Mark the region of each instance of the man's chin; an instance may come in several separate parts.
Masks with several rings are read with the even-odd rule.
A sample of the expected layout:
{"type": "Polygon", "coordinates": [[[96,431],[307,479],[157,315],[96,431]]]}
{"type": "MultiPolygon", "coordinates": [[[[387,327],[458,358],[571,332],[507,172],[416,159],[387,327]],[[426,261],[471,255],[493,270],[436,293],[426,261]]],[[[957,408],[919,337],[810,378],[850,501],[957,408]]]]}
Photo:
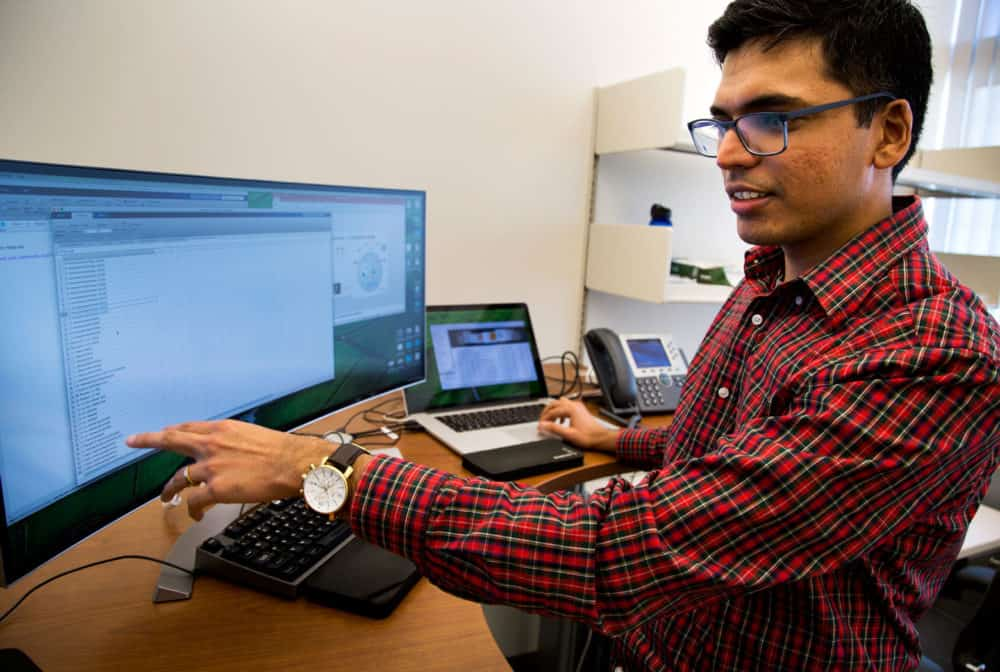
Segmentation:
{"type": "Polygon", "coordinates": [[[778,246],[782,244],[782,237],[775,227],[773,223],[763,218],[752,218],[737,216],[737,232],[740,238],[746,243],[751,245],[766,246],[778,246]]]}

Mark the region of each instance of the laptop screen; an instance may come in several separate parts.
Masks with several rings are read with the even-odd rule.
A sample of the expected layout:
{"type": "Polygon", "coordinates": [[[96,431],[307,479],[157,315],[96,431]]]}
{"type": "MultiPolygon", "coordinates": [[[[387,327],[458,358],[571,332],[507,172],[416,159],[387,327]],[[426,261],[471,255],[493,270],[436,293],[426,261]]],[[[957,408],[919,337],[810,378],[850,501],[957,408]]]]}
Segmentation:
{"type": "Polygon", "coordinates": [[[408,389],[406,393],[407,406],[410,413],[461,406],[545,397],[546,386],[526,304],[489,304],[491,305],[428,306],[426,317],[426,382],[408,389]]]}

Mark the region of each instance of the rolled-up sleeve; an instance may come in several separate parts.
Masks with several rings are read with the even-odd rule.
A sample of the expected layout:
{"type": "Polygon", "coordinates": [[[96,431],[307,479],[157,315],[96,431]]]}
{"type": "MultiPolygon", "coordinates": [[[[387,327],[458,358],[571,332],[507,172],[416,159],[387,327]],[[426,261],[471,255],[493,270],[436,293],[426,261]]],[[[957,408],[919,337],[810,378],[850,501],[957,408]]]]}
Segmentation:
{"type": "MultiPolygon", "coordinates": [[[[969,485],[987,465],[995,465],[1000,444],[1000,392],[996,371],[979,360],[943,350],[932,374],[891,377],[891,371],[911,364],[888,361],[869,369],[843,369],[844,376],[815,381],[780,415],[759,418],[723,437],[704,456],[667,463],[636,486],[617,478],[589,497],[565,492],[547,494],[515,484],[462,478],[393,458],[378,458],[366,469],[351,508],[351,526],[363,538],[412,559],[427,578],[453,593],[482,602],[504,603],[541,613],[569,616],[614,635],[660,613],[691,609],[700,603],[828,572],[885,544],[907,544],[907,540],[893,537],[935,501],[969,485]]],[[[646,444],[637,435],[625,437],[624,444],[646,444]]]]}

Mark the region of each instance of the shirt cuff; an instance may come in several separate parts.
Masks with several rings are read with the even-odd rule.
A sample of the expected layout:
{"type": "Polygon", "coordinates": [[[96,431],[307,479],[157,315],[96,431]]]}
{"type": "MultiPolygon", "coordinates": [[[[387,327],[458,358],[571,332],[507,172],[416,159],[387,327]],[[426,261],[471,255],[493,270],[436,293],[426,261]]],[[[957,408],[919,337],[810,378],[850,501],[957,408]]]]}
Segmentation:
{"type": "Polygon", "coordinates": [[[425,467],[395,457],[375,456],[357,482],[357,491],[352,499],[349,517],[350,526],[356,535],[374,544],[411,559],[418,559],[424,548],[424,537],[436,498],[442,486],[451,481],[460,483],[461,479],[446,472],[425,467]]]}
{"type": "Polygon", "coordinates": [[[625,429],[620,432],[618,438],[616,446],[616,456],[619,461],[628,464],[647,465],[651,463],[660,464],[663,459],[662,448],[655,448],[654,432],[648,429],[625,429]]]}

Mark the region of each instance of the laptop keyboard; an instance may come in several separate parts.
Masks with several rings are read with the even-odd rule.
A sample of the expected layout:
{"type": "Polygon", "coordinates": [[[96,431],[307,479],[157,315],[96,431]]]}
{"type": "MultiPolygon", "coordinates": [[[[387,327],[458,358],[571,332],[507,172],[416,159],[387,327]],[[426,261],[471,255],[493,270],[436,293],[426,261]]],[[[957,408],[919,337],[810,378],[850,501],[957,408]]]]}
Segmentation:
{"type": "Polygon", "coordinates": [[[341,546],[352,537],[350,529],[345,523],[330,521],[328,517],[310,510],[301,498],[295,497],[259,506],[245,513],[219,533],[205,540],[198,548],[196,554],[196,567],[198,571],[284,597],[293,598],[299,594],[299,586],[341,546]]]}
{"type": "Polygon", "coordinates": [[[440,421],[456,432],[460,432],[492,428],[532,422],[538,420],[545,406],[541,404],[535,404],[477,411],[473,411],[436,416],[440,421]]]}

